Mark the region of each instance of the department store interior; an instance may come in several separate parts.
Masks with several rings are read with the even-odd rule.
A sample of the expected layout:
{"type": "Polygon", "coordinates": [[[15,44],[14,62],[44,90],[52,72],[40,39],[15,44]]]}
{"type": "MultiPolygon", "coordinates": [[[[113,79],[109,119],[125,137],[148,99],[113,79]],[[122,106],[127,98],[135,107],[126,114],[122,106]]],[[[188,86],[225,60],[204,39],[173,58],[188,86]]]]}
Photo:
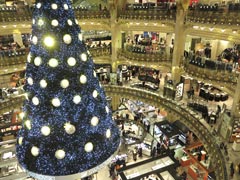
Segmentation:
{"type": "MultiPolygon", "coordinates": [[[[121,135],[121,145],[117,153],[109,164],[97,172],[87,177],[81,177],[77,179],[90,180],[217,180],[240,180],[240,75],[240,33],[239,29],[240,21],[240,2],[236,0],[215,1],[197,0],[121,0],[72,0],[72,8],[81,28],[83,42],[90,53],[95,65],[95,72],[106,94],[108,103],[112,111],[112,119],[119,128],[121,135]]],[[[0,0],[0,180],[20,179],[29,180],[34,180],[18,162],[15,149],[17,133],[22,126],[23,113],[22,106],[26,97],[23,86],[30,81],[25,77],[27,57],[32,43],[32,13],[36,5],[35,0],[0,0]]]]}

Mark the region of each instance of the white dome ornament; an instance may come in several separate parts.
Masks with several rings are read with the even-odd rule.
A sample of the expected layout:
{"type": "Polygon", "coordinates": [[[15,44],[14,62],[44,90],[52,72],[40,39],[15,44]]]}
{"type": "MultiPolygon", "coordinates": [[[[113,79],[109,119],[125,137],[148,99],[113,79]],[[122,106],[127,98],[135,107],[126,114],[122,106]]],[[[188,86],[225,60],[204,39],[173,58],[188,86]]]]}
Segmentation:
{"type": "Polygon", "coordinates": [[[32,24],[35,24],[35,19],[32,19],[32,24]]]}
{"type": "Polygon", "coordinates": [[[81,84],[85,84],[87,81],[87,77],[85,75],[81,75],[80,78],[80,82],[81,84]]]}
{"type": "Polygon", "coordinates": [[[32,98],[32,103],[37,106],[38,104],[39,106],[39,100],[36,96],[32,98]]]}
{"type": "Polygon", "coordinates": [[[106,137],[109,138],[111,137],[111,133],[110,129],[107,129],[106,133],[106,137]]]}
{"type": "Polygon", "coordinates": [[[59,22],[55,19],[51,21],[51,25],[55,27],[57,27],[59,23],[57,23],[59,22]]]}
{"type": "Polygon", "coordinates": [[[31,128],[31,124],[30,120],[26,120],[24,123],[27,129],[30,130],[31,128]]]}
{"type": "Polygon", "coordinates": [[[64,124],[64,128],[66,132],[66,133],[70,135],[75,133],[76,129],[74,125],[73,125],[68,122],[64,124]]]}
{"type": "Polygon", "coordinates": [[[95,116],[93,118],[92,116],[91,123],[92,126],[97,126],[99,122],[99,118],[95,116]]]}
{"type": "Polygon", "coordinates": [[[61,159],[63,159],[64,158],[66,154],[65,151],[60,149],[61,150],[57,150],[55,153],[55,157],[60,160],[61,159]]]}
{"type": "Polygon", "coordinates": [[[109,113],[109,109],[108,106],[105,106],[106,113],[108,114],[109,113]]]}
{"type": "Polygon", "coordinates": [[[82,34],[83,33],[79,33],[78,36],[79,40],[82,41],[82,37],[83,39],[82,34]]]}
{"type": "Polygon", "coordinates": [[[95,90],[94,90],[92,95],[93,95],[94,98],[97,98],[98,94],[99,93],[95,90]]]}
{"type": "Polygon", "coordinates": [[[75,95],[73,99],[73,101],[75,104],[79,104],[81,102],[81,98],[80,95],[75,95]]]}
{"type": "Polygon", "coordinates": [[[67,4],[64,4],[64,10],[68,10],[69,8],[67,4]]]}
{"type": "Polygon", "coordinates": [[[40,87],[42,88],[46,88],[47,86],[47,81],[44,79],[43,78],[40,82],[40,87]]]}
{"type": "Polygon", "coordinates": [[[40,66],[42,63],[42,58],[38,56],[39,57],[35,57],[34,62],[34,63],[36,66],[40,66]]]}
{"type": "Polygon", "coordinates": [[[43,41],[44,45],[50,48],[54,46],[55,42],[54,38],[50,36],[46,36],[48,37],[45,37],[43,41]]]}
{"type": "Polygon", "coordinates": [[[72,26],[73,24],[72,20],[68,19],[67,22],[69,26],[72,26]]]}
{"type": "Polygon", "coordinates": [[[58,66],[58,60],[54,58],[51,58],[48,63],[50,67],[53,67],[54,68],[58,66]]]}
{"type": "Polygon", "coordinates": [[[39,9],[41,8],[41,3],[37,3],[36,7],[39,9]]]}
{"type": "Polygon", "coordinates": [[[97,76],[95,71],[93,69],[93,74],[95,78],[97,76]]]}
{"type": "Polygon", "coordinates": [[[31,63],[32,56],[30,52],[27,57],[28,64],[29,63],[31,63]]]}
{"type": "Polygon", "coordinates": [[[69,57],[67,61],[68,65],[71,66],[75,66],[76,65],[76,61],[75,58],[71,57],[69,57]]]}
{"type": "Polygon", "coordinates": [[[68,87],[69,85],[69,81],[67,79],[63,79],[60,84],[63,89],[64,87],[64,89],[68,87]]]}
{"type": "Polygon", "coordinates": [[[55,98],[53,99],[52,100],[52,105],[55,107],[59,107],[61,104],[60,100],[58,99],[60,98],[55,98]]]}
{"type": "Polygon", "coordinates": [[[35,146],[34,145],[31,149],[31,154],[36,157],[37,156],[39,155],[39,148],[35,146]]]}
{"type": "Polygon", "coordinates": [[[89,142],[85,144],[84,149],[86,152],[91,152],[93,149],[93,144],[90,142],[89,142]]]}
{"type": "Polygon", "coordinates": [[[65,34],[63,37],[63,39],[64,43],[69,44],[72,42],[72,39],[70,35],[69,34],[65,34]]]}
{"type": "Polygon", "coordinates": [[[29,85],[33,85],[33,80],[30,76],[29,78],[28,76],[27,81],[29,85]]]}
{"type": "Polygon", "coordinates": [[[23,139],[23,137],[19,137],[18,142],[19,145],[22,145],[23,139]]]}
{"type": "Polygon", "coordinates": [[[43,19],[39,19],[38,22],[38,26],[40,26],[40,27],[44,25],[44,23],[43,19]]]}
{"type": "Polygon", "coordinates": [[[55,10],[59,7],[58,6],[56,3],[52,3],[54,4],[51,4],[51,8],[54,10],[55,10]]]}
{"type": "Polygon", "coordinates": [[[35,46],[37,44],[38,40],[37,36],[33,36],[32,38],[32,42],[35,46]]]}
{"type": "Polygon", "coordinates": [[[49,127],[48,126],[44,126],[41,128],[41,132],[44,136],[48,136],[49,135],[51,131],[49,127]]]}
{"type": "Polygon", "coordinates": [[[75,23],[78,25],[79,24],[77,19],[75,19],[75,23]]]}
{"type": "Polygon", "coordinates": [[[81,60],[85,62],[87,61],[87,55],[84,53],[83,52],[80,56],[81,60]]]}

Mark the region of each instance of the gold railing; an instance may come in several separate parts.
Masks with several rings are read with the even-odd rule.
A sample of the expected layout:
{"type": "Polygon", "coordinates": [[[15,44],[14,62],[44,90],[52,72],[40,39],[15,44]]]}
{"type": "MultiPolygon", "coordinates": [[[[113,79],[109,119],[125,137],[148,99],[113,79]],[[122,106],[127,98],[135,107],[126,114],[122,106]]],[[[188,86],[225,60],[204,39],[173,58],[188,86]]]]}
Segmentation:
{"type": "Polygon", "coordinates": [[[170,21],[175,21],[176,17],[176,11],[158,10],[127,10],[120,12],[118,17],[121,19],[133,19],[150,20],[155,20],[170,21]]]}
{"type": "Polygon", "coordinates": [[[224,157],[220,149],[214,136],[210,132],[210,128],[202,124],[201,121],[205,121],[199,117],[195,114],[183,104],[166,98],[156,93],[149,92],[142,90],[128,87],[112,86],[104,86],[105,91],[108,96],[112,97],[121,95],[121,97],[126,97],[124,98],[139,100],[145,103],[150,104],[157,107],[164,107],[168,113],[168,114],[174,116],[178,120],[179,120],[195,133],[196,135],[201,141],[209,154],[211,158],[212,163],[213,167],[210,167],[214,170],[217,180],[227,180],[228,178],[224,157]]]}

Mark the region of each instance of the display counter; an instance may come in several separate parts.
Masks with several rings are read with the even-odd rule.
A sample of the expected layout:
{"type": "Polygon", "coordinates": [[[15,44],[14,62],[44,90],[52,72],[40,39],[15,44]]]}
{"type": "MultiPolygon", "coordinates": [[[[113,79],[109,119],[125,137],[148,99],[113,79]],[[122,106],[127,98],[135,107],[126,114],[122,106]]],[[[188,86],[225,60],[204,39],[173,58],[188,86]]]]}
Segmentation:
{"type": "Polygon", "coordinates": [[[193,180],[197,180],[198,178],[198,168],[194,165],[190,165],[188,169],[188,174],[191,176],[193,180]]]}
{"type": "Polygon", "coordinates": [[[182,167],[188,166],[193,162],[192,159],[187,156],[183,156],[180,161],[181,166],[184,166],[182,167]]]}

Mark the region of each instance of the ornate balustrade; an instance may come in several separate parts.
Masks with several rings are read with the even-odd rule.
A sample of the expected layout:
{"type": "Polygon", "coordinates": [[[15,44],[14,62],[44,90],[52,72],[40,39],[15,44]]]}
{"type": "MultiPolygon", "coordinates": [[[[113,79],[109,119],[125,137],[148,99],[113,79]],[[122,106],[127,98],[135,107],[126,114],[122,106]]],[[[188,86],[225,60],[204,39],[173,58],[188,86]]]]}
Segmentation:
{"type": "Polygon", "coordinates": [[[125,97],[131,99],[136,99],[151,105],[158,107],[164,107],[168,112],[169,116],[171,116],[179,120],[195,133],[202,142],[203,143],[211,158],[212,163],[213,167],[210,167],[214,170],[217,180],[227,180],[228,178],[225,164],[225,160],[223,155],[218,145],[214,136],[210,133],[209,128],[205,126],[203,122],[204,120],[195,114],[185,105],[180,103],[163,97],[155,93],[150,92],[146,92],[146,91],[133,88],[126,87],[112,86],[105,86],[104,88],[107,95],[112,97],[117,96],[125,97]]]}
{"type": "Polygon", "coordinates": [[[165,54],[167,53],[160,54],[162,53],[148,53],[144,54],[131,52],[126,50],[119,50],[118,53],[118,57],[122,57],[127,59],[134,63],[134,62],[149,63],[161,63],[161,65],[163,65],[171,67],[172,57],[172,56],[165,54]]]}
{"type": "Polygon", "coordinates": [[[150,20],[156,20],[171,21],[175,21],[176,17],[176,11],[158,10],[154,10],[148,9],[150,10],[136,10],[138,11],[131,10],[127,10],[120,12],[118,17],[121,19],[133,19],[150,20]]]}

